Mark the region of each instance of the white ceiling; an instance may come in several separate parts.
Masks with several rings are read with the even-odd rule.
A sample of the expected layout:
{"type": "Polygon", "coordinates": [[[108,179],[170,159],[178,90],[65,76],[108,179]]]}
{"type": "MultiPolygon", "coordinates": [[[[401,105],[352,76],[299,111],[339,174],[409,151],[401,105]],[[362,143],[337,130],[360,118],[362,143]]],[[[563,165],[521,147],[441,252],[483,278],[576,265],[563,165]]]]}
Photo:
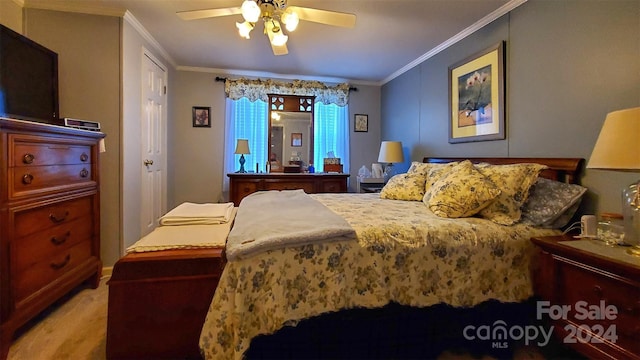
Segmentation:
{"type": "Polygon", "coordinates": [[[179,11],[241,6],[242,0],[24,0],[26,7],[120,16],[124,15],[127,20],[142,27],[157,43],[163,53],[175,68],[196,68],[208,71],[248,76],[312,79],[331,82],[346,81],[363,84],[382,84],[392,79],[447,46],[523,3],[527,0],[289,0],[289,5],[352,13],[357,16],[355,28],[349,29],[301,21],[296,31],[289,34],[288,55],[274,57],[267,38],[262,32],[262,24],[256,25],[250,40],[241,39],[234,23],[243,21],[241,15],[186,21],[182,20],[175,14],[179,11]]]}

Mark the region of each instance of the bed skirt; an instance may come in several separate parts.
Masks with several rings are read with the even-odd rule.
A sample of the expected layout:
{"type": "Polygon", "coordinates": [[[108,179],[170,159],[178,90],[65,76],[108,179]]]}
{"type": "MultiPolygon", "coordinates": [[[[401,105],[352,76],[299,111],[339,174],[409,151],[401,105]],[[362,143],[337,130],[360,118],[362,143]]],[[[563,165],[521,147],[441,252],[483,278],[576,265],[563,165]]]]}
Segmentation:
{"type": "MultiPolygon", "coordinates": [[[[448,305],[440,304],[424,308],[416,308],[393,303],[379,309],[354,309],[331,313],[302,321],[295,327],[285,327],[273,334],[259,336],[253,339],[249,348],[245,354],[247,359],[436,359],[444,350],[465,353],[475,357],[489,356],[499,359],[512,359],[515,350],[524,346],[524,341],[507,340],[501,343],[484,340],[469,340],[463,335],[465,327],[472,325],[476,327],[493,324],[497,320],[504,320],[509,326],[542,325],[535,318],[535,298],[521,303],[502,303],[490,300],[471,308],[456,308],[448,305]]],[[[556,356],[565,349],[553,341],[537,351],[556,356]]]]}

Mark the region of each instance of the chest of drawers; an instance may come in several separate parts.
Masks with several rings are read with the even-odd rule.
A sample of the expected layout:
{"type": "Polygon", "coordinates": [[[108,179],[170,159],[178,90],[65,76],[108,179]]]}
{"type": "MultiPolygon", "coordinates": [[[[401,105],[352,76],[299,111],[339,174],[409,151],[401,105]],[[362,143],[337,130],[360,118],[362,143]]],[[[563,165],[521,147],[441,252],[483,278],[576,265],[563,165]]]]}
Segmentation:
{"type": "Polygon", "coordinates": [[[554,334],[559,340],[590,358],[605,359],[640,359],[640,260],[626,253],[625,248],[620,247],[612,248],[593,240],[582,240],[576,241],[570,236],[535,237],[531,239],[540,249],[534,272],[534,289],[536,294],[548,303],[545,309],[543,318],[550,321],[554,328],[554,334]]]}
{"type": "Polygon", "coordinates": [[[339,193],[348,191],[347,180],[350,174],[338,173],[267,173],[263,174],[245,173],[234,173],[226,175],[230,178],[229,195],[230,201],[234,202],[235,206],[238,206],[243,198],[250,194],[258,191],[277,190],[292,190],[301,189],[308,193],[339,193]]]}
{"type": "Polygon", "coordinates": [[[99,230],[99,185],[98,142],[105,134],[0,118],[0,146],[2,162],[0,168],[0,332],[1,349],[0,358],[5,358],[15,330],[80,283],[89,280],[93,287],[97,287],[101,273],[99,230]]]}

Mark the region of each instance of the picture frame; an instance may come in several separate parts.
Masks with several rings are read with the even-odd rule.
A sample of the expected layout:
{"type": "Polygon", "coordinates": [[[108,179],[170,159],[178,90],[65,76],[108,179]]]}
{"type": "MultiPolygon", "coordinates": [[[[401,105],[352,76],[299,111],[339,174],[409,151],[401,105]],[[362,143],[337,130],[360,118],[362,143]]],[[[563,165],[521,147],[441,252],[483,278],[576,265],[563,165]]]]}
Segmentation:
{"type": "Polygon", "coordinates": [[[194,106],[192,109],[192,115],[193,127],[211,127],[211,108],[202,106],[194,106]]]}
{"type": "Polygon", "coordinates": [[[354,132],[368,132],[368,115],[366,114],[355,114],[354,117],[354,132]]]}
{"type": "Polygon", "coordinates": [[[294,147],[302,147],[302,133],[291,133],[291,146],[294,147]]]}
{"type": "Polygon", "coordinates": [[[448,68],[449,72],[449,143],[457,143],[496,140],[505,139],[505,73],[504,64],[505,42],[502,41],[461,61],[454,64],[448,68]]]}

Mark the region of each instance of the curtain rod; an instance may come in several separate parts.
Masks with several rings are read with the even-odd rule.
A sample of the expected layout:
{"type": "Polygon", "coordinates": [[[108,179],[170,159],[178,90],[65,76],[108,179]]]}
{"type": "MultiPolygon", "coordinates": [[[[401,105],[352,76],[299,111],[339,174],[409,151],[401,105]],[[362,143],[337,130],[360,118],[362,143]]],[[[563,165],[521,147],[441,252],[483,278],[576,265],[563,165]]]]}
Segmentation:
{"type": "MultiPolygon", "coordinates": [[[[225,82],[227,79],[228,78],[216,76],[215,81],[218,82],[225,82]]],[[[358,88],[354,87],[349,87],[349,91],[352,91],[357,92],[358,90],[358,88]]]]}

